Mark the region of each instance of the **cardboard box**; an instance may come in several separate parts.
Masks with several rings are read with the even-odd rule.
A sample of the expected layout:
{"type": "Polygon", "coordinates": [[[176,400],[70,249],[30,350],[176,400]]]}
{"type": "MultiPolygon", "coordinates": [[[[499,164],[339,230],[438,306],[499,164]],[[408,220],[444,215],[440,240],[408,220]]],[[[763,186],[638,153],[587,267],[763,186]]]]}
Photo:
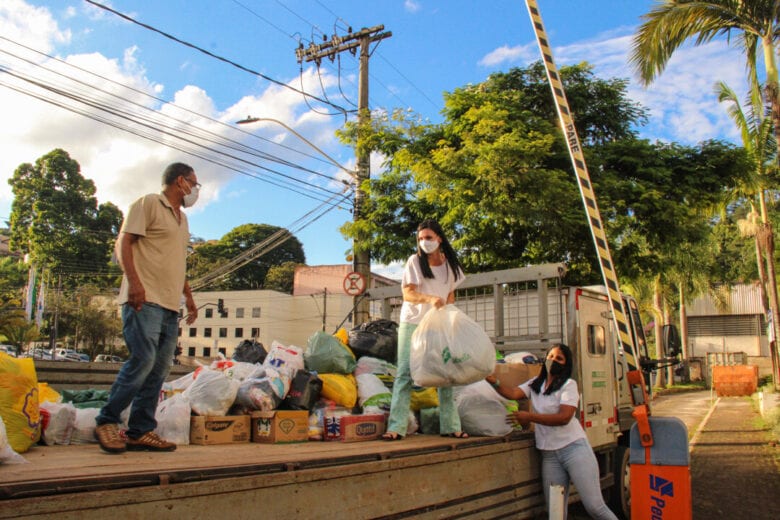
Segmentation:
{"type": "Polygon", "coordinates": [[[362,415],[325,416],[324,440],[348,442],[365,441],[378,439],[385,431],[386,425],[386,416],[383,414],[366,414],[362,415]]]}
{"type": "Polygon", "coordinates": [[[246,415],[239,416],[191,416],[190,444],[208,445],[239,443],[248,442],[250,438],[250,417],[246,415]]]}
{"type": "Polygon", "coordinates": [[[308,440],[309,427],[308,423],[309,419],[308,411],[304,410],[287,411],[286,409],[266,412],[253,412],[251,418],[251,436],[252,442],[265,443],[288,443],[303,442],[308,440]]]}
{"type": "Polygon", "coordinates": [[[510,384],[513,386],[517,386],[535,377],[540,373],[542,365],[540,364],[501,363],[495,365],[494,375],[504,384],[510,384]]]}

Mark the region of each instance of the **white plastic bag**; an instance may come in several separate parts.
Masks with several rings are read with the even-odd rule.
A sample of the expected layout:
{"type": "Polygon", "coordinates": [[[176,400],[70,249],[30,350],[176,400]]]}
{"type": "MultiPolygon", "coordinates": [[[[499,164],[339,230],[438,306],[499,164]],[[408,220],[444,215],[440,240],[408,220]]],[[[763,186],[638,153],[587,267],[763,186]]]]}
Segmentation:
{"type": "Polygon", "coordinates": [[[493,372],[495,365],[495,350],[490,339],[481,326],[454,305],[447,305],[440,309],[433,308],[426,313],[412,336],[410,359],[411,376],[416,385],[424,387],[445,387],[468,384],[485,378],[493,372]]]}
{"type": "Polygon", "coordinates": [[[270,350],[263,363],[263,367],[275,369],[278,372],[286,372],[291,380],[297,371],[304,369],[304,364],[303,349],[294,345],[286,346],[277,341],[273,341],[270,350]]]}
{"type": "Polygon", "coordinates": [[[356,377],[358,389],[358,397],[360,405],[364,407],[376,406],[385,408],[389,410],[392,397],[390,390],[384,384],[376,375],[368,373],[363,373],[356,377]]]}
{"type": "Polygon", "coordinates": [[[178,445],[188,445],[189,441],[191,408],[189,399],[180,393],[170,398],[163,401],[158,405],[155,415],[157,423],[157,427],[155,431],[159,436],[178,445]]]}
{"type": "Polygon", "coordinates": [[[0,417],[0,464],[12,464],[27,463],[28,461],[22,456],[15,452],[10,445],[2,417],[0,417]]]}
{"type": "Polygon", "coordinates": [[[42,437],[46,445],[50,446],[55,444],[64,445],[70,444],[76,421],[76,408],[70,403],[57,403],[46,401],[40,403],[40,408],[48,411],[50,417],[47,425],[43,432],[42,437]]]}
{"type": "Polygon", "coordinates": [[[198,415],[213,416],[224,416],[234,402],[240,383],[237,379],[228,378],[221,370],[204,369],[200,371],[195,380],[182,394],[189,399],[192,410],[198,415]]]}
{"type": "Polygon", "coordinates": [[[479,381],[458,389],[455,396],[455,401],[460,418],[462,431],[474,436],[502,436],[510,433],[513,429],[511,425],[506,423],[507,405],[514,402],[501,397],[486,381],[479,381]]]}
{"type": "Polygon", "coordinates": [[[97,408],[83,408],[85,409],[76,408],[76,419],[71,437],[70,444],[85,444],[98,443],[94,436],[94,431],[96,427],[95,420],[101,409],[97,408]]]}

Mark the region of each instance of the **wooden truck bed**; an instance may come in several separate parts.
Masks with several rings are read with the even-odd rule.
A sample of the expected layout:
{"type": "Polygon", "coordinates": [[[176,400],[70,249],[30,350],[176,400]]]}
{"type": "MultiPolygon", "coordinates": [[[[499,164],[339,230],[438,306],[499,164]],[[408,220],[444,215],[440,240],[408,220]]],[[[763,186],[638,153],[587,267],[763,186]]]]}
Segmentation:
{"type": "Polygon", "coordinates": [[[74,519],[189,518],[309,518],[448,518],[532,518],[543,509],[538,461],[532,434],[520,432],[499,438],[477,437],[464,440],[417,434],[398,442],[374,441],[349,443],[339,442],[311,442],[273,445],[253,443],[203,446],[197,445],[181,446],[173,453],[129,452],[117,455],[104,454],[96,444],[61,446],[36,446],[23,455],[30,464],[0,465],[0,518],[70,518],[74,519]]]}

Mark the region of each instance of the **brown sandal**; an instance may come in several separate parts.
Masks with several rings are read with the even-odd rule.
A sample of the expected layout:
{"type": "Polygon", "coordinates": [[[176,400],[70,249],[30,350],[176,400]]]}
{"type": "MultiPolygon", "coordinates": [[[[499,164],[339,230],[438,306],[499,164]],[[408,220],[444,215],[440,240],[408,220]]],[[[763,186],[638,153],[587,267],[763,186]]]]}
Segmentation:
{"type": "Polygon", "coordinates": [[[441,434],[442,437],[450,437],[454,438],[463,439],[469,438],[469,436],[466,432],[460,431],[458,432],[454,432],[447,434],[441,434]]]}
{"type": "Polygon", "coordinates": [[[388,431],[381,436],[382,440],[389,441],[396,441],[401,440],[405,437],[404,436],[399,434],[396,432],[388,431]]]}

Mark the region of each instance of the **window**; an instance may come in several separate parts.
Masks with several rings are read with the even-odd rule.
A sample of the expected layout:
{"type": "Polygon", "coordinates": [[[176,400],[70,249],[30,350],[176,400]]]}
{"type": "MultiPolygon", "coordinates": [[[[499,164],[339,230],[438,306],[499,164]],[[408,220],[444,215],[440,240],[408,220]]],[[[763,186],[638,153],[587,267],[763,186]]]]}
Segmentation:
{"type": "Polygon", "coordinates": [[[238,318],[243,318],[244,316],[244,308],[236,308],[236,312],[235,317],[238,318]]]}
{"type": "Polygon", "coordinates": [[[251,329],[251,336],[252,338],[256,338],[259,337],[260,331],[260,329],[256,327],[251,329]]]}
{"type": "Polygon", "coordinates": [[[211,355],[211,348],[209,347],[204,347],[203,350],[203,356],[206,357],[210,357],[211,355]]]}
{"type": "Polygon", "coordinates": [[[178,329],[178,337],[181,337],[182,333],[182,329],[180,326],[178,329]]]}
{"type": "Polygon", "coordinates": [[[196,337],[197,333],[197,328],[193,327],[192,327],[190,328],[189,329],[189,337],[196,337]]]}
{"type": "Polygon", "coordinates": [[[196,348],[194,347],[188,347],[188,356],[191,357],[195,357],[196,355],[196,348]]]}
{"type": "Polygon", "coordinates": [[[604,355],[606,352],[606,348],[605,331],[604,327],[597,325],[588,325],[588,330],[587,332],[588,336],[587,340],[588,344],[588,353],[592,355],[604,355]]]}
{"type": "Polygon", "coordinates": [[[226,327],[223,327],[219,328],[219,337],[222,338],[226,338],[227,336],[227,329],[226,327]]]}
{"type": "Polygon", "coordinates": [[[210,327],[206,327],[205,329],[204,327],[204,337],[209,338],[211,337],[211,329],[210,327]]]}
{"type": "Polygon", "coordinates": [[[220,316],[223,318],[227,318],[229,315],[229,309],[225,308],[224,308],[220,316]]]}
{"type": "Polygon", "coordinates": [[[212,308],[208,308],[206,309],[205,310],[205,318],[212,318],[213,316],[213,310],[212,308]]]}
{"type": "Polygon", "coordinates": [[[235,328],[235,333],[234,337],[239,338],[243,337],[243,329],[242,327],[239,327],[235,328]]]}
{"type": "Polygon", "coordinates": [[[252,310],[252,318],[260,318],[261,316],[260,307],[253,307],[252,310]]]}
{"type": "Polygon", "coordinates": [[[226,349],[224,348],[219,348],[218,350],[221,355],[226,357],[226,349]]]}

